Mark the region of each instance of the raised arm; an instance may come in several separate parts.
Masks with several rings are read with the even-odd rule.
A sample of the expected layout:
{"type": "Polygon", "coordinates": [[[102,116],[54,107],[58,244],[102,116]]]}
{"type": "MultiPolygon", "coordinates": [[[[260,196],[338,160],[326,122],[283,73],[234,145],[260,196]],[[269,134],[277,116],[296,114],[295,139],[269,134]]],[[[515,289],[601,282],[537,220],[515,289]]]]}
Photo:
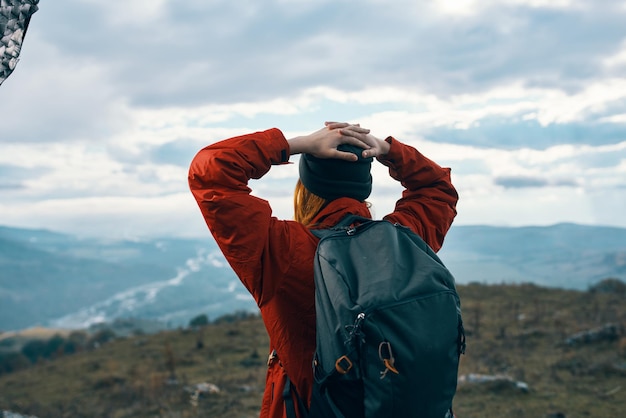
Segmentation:
{"type": "Polygon", "coordinates": [[[223,253],[241,280],[259,303],[262,296],[262,259],[264,251],[269,242],[270,225],[272,221],[272,212],[268,202],[251,195],[248,180],[260,178],[268,172],[273,164],[287,163],[289,155],[289,146],[281,131],[277,129],[269,130],[232,138],[208,146],[197,153],[190,166],[188,179],[191,191],[197,202],[207,225],[223,253]]]}
{"type": "Polygon", "coordinates": [[[391,177],[400,182],[405,187],[401,199],[397,201],[394,212],[384,217],[389,221],[401,224],[410,228],[424,239],[433,250],[438,251],[442,245],[446,234],[456,214],[456,204],[458,200],[458,195],[451,181],[449,168],[443,168],[431,160],[427,158],[414,148],[390,137],[383,141],[368,133],[362,133],[349,128],[342,129],[342,133],[356,137],[367,143],[369,148],[364,151],[364,156],[376,156],[381,163],[388,167],[391,177]]]}
{"type": "Polygon", "coordinates": [[[401,182],[405,189],[402,194],[402,198],[397,201],[394,212],[384,218],[410,227],[425,240],[434,251],[438,251],[443,244],[444,238],[456,215],[456,204],[458,200],[458,194],[451,182],[450,169],[441,167],[437,164],[424,156],[417,150],[390,137],[386,140],[391,144],[390,150],[387,154],[378,158],[380,162],[389,167],[390,176],[401,182]]]}
{"type": "Polygon", "coordinates": [[[199,151],[191,163],[188,177],[190,189],[198,204],[207,225],[216,241],[235,272],[259,304],[272,297],[285,270],[290,267],[289,248],[299,245],[291,241],[294,237],[290,232],[293,228],[305,229],[302,225],[289,221],[281,221],[272,216],[272,211],[268,202],[252,195],[248,183],[250,179],[258,179],[267,173],[273,165],[287,163],[291,154],[308,153],[324,158],[356,159],[354,154],[337,150],[337,146],[344,143],[351,143],[367,149],[367,144],[360,139],[342,134],[340,128],[348,128],[366,135],[369,130],[343,123],[330,124],[312,134],[286,139],[280,130],[272,129],[232,138],[212,144],[199,151]]]}

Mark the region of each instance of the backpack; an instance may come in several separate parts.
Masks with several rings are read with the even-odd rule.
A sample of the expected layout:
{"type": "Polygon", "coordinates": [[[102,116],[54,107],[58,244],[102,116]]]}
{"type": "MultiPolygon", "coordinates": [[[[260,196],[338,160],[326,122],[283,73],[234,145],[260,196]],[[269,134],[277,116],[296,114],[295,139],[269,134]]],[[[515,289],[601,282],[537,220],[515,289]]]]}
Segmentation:
{"type": "Polygon", "coordinates": [[[460,355],[466,350],[459,296],[456,291],[454,278],[431,248],[409,228],[396,224],[349,215],[332,229],[310,231],[320,238],[314,262],[316,321],[316,352],[313,360],[314,380],[310,411],[306,408],[287,377],[284,395],[288,417],[295,417],[295,408],[299,408],[299,417],[316,418],[439,418],[452,417],[452,402],[456,389],[460,355]]]}

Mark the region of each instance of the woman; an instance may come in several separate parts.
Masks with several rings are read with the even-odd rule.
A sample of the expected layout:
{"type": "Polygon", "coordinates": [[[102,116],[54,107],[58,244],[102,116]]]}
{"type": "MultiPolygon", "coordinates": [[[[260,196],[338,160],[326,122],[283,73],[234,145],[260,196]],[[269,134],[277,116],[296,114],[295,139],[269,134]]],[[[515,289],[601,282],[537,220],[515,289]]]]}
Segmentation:
{"type": "Polygon", "coordinates": [[[348,213],[371,218],[367,198],[371,190],[372,181],[370,167],[373,157],[389,168],[390,175],[406,187],[393,212],[383,219],[407,226],[423,238],[435,251],[439,250],[456,213],[455,208],[458,196],[450,180],[450,170],[439,166],[411,147],[391,137],[381,140],[371,135],[368,129],[346,123],[327,122],[325,127],[309,135],[286,139],[280,130],[274,129],[228,139],[206,147],[197,154],[190,167],[189,184],[206,222],[214,237],[235,272],[257,302],[270,339],[271,351],[260,418],[286,418],[282,395],[287,374],[301,397],[310,398],[313,378],[311,362],[315,346],[315,308],[313,276],[313,259],[318,240],[308,229],[333,227],[348,213]],[[300,154],[300,176],[294,197],[295,221],[280,220],[274,217],[268,202],[250,195],[248,180],[261,178],[274,165],[287,164],[290,155],[300,154]]]}

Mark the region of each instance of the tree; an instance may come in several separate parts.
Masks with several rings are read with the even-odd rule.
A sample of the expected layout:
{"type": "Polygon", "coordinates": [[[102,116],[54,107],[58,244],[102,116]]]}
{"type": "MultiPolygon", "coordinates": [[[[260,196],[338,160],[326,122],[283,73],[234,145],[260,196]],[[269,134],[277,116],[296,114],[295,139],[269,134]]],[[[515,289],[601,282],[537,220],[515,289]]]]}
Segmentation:
{"type": "Polygon", "coordinates": [[[13,372],[28,367],[31,363],[29,359],[23,354],[19,352],[9,352],[7,353],[0,353],[0,375],[13,372]]]}
{"type": "Polygon", "coordinates": [[[56,333],[55,335],[46,342],[46,347],[44,353],[44,358],[49,358],[53,357],[57,355],[63,355],[63,348],[65,344],[65,339],[56,333]]]}
{"type": "Polygon", "coordinates": [[[44,340],[35,339],[37,340],[32,340],[28,342],[22,347],[21,352],[23,355],[29,359],[31,363],[36,363],[39,358],[44,358],[47,348],[47,344],[44,340]]]}
{"type": "Polygon", "coordinates": [[[205,326],[209,324],[209,319],[207,315],[205,314],[200,314],[192,319],[189,324],[190,327],[201,327],[205,326]]]}
{"type": "Polygon", "coordinates": [[[114,331],[108,328],[105,328],[95,333],[90,339],[90,345],[94,347],[99,347],[99,346],[116,338],[116,335],[114,331]]]}

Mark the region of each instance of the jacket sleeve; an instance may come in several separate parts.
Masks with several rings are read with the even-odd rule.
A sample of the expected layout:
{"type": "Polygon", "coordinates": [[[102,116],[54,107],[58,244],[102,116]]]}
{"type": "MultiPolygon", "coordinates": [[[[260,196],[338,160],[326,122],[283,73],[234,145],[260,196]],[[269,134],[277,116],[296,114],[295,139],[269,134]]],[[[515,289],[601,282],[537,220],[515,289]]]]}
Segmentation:
{"type": "Polygon", "coordinates": [[[391,146],[388,154],[377,159],[388,168],[390,176],[400,182],[404,188],[401,199],[397,201],[394,212],[384,217],[393,223],[399,223],[410,228],[419,235],[435,251],[439,250],[456,214],[456,204],[458,200],[458,195],[451,181],[449,168],[443,168],[431,160],[427,158],[414,148],[391,137],[387,139],[391,146]]]}
{"type": "Polygon", "coordinates": [[[283,232],[282,228],[288,228],[284,221],[280,221],[273,217],[269,203],[250,194],[251,190],[248,186],[249,179],[258,179],[268,172],[272,165],[286,163],[289,157],[288,143],[280,130],[272,129],[217,142],[200,150],[191,163],[188,177],[190,189],[198,204],[207,225],[220,248],[233,269],[260,306],[263,298],[263,275],[268,273],[267,266],[272,266],[272,274],[279,276],[281,266],[287,266],[279,260],[267,259],[269,257],[279,257],[287,251],[269,251],[269,245],[288,247],[288,243],[274,242],[272,236],[276,236],[278,240],[288,240],[289,234],[283,232]]]}

